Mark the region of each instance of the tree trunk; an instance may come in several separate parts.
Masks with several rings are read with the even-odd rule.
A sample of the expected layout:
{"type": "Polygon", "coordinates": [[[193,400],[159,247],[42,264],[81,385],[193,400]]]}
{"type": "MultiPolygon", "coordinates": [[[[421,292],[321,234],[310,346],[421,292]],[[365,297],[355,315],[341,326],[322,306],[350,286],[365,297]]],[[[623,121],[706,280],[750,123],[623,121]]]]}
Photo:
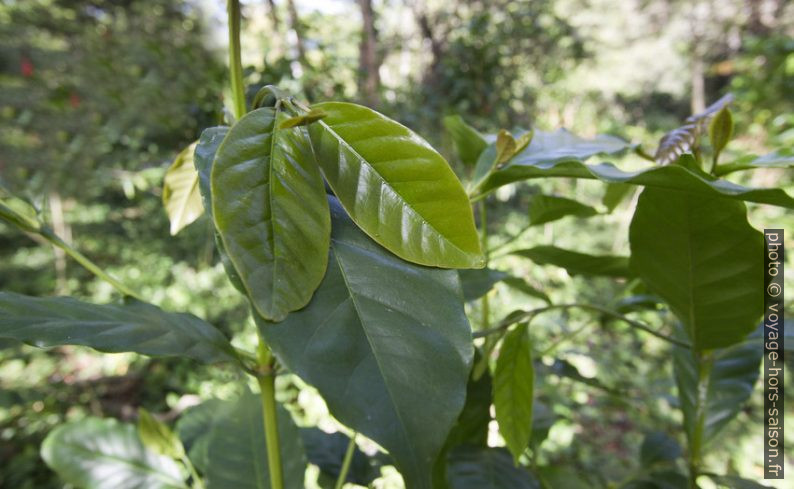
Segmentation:
{"type": "Polygon", "coordinates": [[[358,83],[360,95],[365,104],[371,107],[377,107],[379,104],[380,77],[379,72],[381,61],[377,51],[377,32],[375,26],[375,15],[372,6],[372,0],[358,0],[362,15],[362,31],[360,45],[359,70],[359,78],[358,83]]]}

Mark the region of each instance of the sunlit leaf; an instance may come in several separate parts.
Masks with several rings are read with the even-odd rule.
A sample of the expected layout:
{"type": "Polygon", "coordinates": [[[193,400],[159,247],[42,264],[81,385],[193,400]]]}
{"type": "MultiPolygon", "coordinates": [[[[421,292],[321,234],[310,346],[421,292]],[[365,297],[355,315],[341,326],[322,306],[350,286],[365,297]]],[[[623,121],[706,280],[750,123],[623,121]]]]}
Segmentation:
{"type": "Polygon", "coordinates": [[[520,324],[506,334],[501,346],[494,373],[493,397],[496,419],[499,425],[499,430],[516,462],[529,445],[532,428],[534,369],[532,362],[531,345],[525,324],[520,324]]]}
{"type": "Polygon", "coordinates": [[[182,151],[173,162],[165,174],[162,199],[170,221],[170,233],[174,235],[201,216],[204,210],[198,186],[199,182],[198,173],[194,165],[193,158],[194,149],[197,143],[193,143],[182,151]]]}

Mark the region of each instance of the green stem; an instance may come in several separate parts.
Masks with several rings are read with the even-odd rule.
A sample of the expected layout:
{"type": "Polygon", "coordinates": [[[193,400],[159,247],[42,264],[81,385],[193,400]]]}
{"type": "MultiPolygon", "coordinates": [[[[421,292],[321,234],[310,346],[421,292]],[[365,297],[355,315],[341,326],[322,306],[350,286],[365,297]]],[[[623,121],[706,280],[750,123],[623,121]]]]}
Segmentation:
{"type": "Polygon", "coordinates": [[[195,467],[187,455],[183,454],[180,458],[182,462],[187,468],[193,482],[192,487],[196,489],[205,489],[205,486],[202,479],[201,479],[196,470],[195,467]]]}
{"type": "Polygon", "coordinates": [[[238,120],[246,113],[245,94],[242,69],[241,56],[240,31],[240,7],[239,0],[227,0],[229,42],[229,65],[234,117],[238,120]]]}
{"type": "Polygon", "coordinates": [[[702,451],[703,437],[705,428],[706,408],[711,372],[714,360],[713,355],[709,352],[704,352],[696,355],[698,367],[698,379],[696,405],[696,411],[694,431],[690,440],[689,461],[689,485],[690,489],[698,489],[697,483],[697,479],[700,474],[702,459],[702,451]]]}
{"type": "Polygon", "coordinates": [[[355,450],[356,445],[355,440],[357,433],[354,432],[351,437],[345,454],[340,472],[334,487],[336,489],[342,489],[345,483],[351,464],[355,450]]]}
{"type": "Polygon", "coordinates": [[[283,489],[283,480],[279,436],[277,424],[277,418],[275,394],[275,378],[274,359],[264,340],[260,337],[258,352],[261,372],[257,379],[260,387],[260,392],[263,408],[263,416],[267,453],[267,459],[270,478],[270,489],[283,489]]]}
{"type": "MultiPolygon", "coordinates": [[[[479,362],[474,366],[472,374],[474,380],[478,380],[488,368],[489,358],[499,339],[498,337],[493,337],[487,336],[483,348],[483,354],[479,362]]],[[[481,237],[481,248],[483,252],[485,260],[485,267],[488,267],[489,258],[489,254],[487,246],[488,233],[487,228],[487,217],[486,200],[481,200],[478,204],[481,237]]],[[[488,293],[485,293],[481,299],[481,329],[484,330],[488,329],[490,325],[490,307],[488,293]]]]}
{"type": "Polygon", "coordinates": [[[55,246],[61,249],[86,269],[102,280],[104,280],[124,295],[129,296],[141,301],[145,301],[140,296],[122,283],[108,274],[84,255],[64,241],[51,230],[44,228],[39,231],[40,235],[55,246]]]}

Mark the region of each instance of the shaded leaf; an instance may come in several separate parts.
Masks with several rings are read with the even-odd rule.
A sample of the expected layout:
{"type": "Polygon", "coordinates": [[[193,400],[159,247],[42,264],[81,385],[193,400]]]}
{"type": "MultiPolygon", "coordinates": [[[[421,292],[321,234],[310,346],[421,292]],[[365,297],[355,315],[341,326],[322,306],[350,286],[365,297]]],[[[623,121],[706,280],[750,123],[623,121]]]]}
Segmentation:
{"type": "Polygon", "coordinates": [[[280,361],[303,379],[317,388],[334,416],[346,425],[376,441],[391,453],[409,488],[429,488],[431,467],[463,405],[472,355],[471,330],[464,312],[456,271],[420,267],[403,261],[373,242],[355,226],[335,199],[331,198],[333,226],[329,266],[325,278],[307,307],[290,315],[280,324],[260,324],[260,330],[280,361]]]}
{"type": "Polygon", "coordinates": [[[284,129],[276,127],[289,117],[279,109],[263,108],[246,114],[231,128],[218,149],[211,175],[213,216],[225,250],[257,312],[269,320],[280,321],[290,312],[306,305],[322,279],[326,268],[330,223],[323,182],[303,127],[284,129]]]}
{"type": "Polygon", "coordinates": [[[481,269],[459,270],[459,274],[462,287],[464,300],[467,302],[475,300],[485,295],[493,288],[496,283],[510,276],[508,273],[488,268],[481,269]]]}
{"type": "Polygon", "coordinates": [[[216,416],[220,412],[224,402],[217,399],[210,399],[188,409],[181,415],[176,425],[176,431],[186,450],[191,461],[197,469],[205,473],[208,463],[208,456],[207,451],[212,425],[216,416]]]}
{"type": "Polygon", "coordinates": [[[589,489],[593,487],[593,484],[587,482],[578,475],[573,469],[556,466],[544,466],[537,469],[538,476],[542,483],[543,489],[589,489]]]}
{"type": "Polygon", "coordinates": [[[170,235],[175,235],[182,229],[196,220],[204,212],[204,208],[199,191],[198,173],[195,168],[193,160],[194,149],[197,143],[193,143],[182,151],[171,164],[165,175],[162,198],[170,223],[170,235]]]}
{"type": "Polygon", "coordinates": [[[89,489],[137,489],[144,488],[161,489],[186,488],[179,465],[171,459],[148,450],[143,445],[134,426],[120,423],[113,419],[90,418],[60,426],[48,434],[41,447],[41,455],[44,460],[64,481],[79,487],[89,489]]]}
{"type": "MultiPolygon", "coordinates": [[[[504,185],[517,181],[539,178],[562,177],[597,179],[610,183],[624,183],[658,188],[673,189],[692,194],[729,197],[733,199],[769,204],[794,209],[794,200],[786,192],[779,188],[761,189],[747,188],[729,181],[712,179],[692,172],[683,165],[658,166],[636,171],[623,171],[608,163],[593,165],[586,165],[574,159],[566,159],[542,161],[532,164],[519,164],[516,159],[512,163],[495,172],[485,181],[480,189],[480,194],[484,194],[504,185]]],[[[682,158],[692,158],[691,155],[683,155],[682,158]]]]}
{"type": "Polygon", "coordinates": [[[508,286],[529,296],[537,298],[545,302],[550,304],[551,300],[546,293],[536,288],[523,279],[516,277],[509,277],[502,280],[503,283],[508,286]]]}
{"type": "MultiPolygon", "coordinates": [[[[336,481],[339,477],[350,438],[343,433],[327,433],[317,428],[303,428],[300,432],[309,462],[319,467],[322,473],[336,481]]],[[[380,476],[381,462],[373,457],[369,457],[356,447],[347,473],[346,482],[367,486],[380,476]]]]}
{"type": "Polygon", "coordinates": [[[153,417],[148,411],[143,408],[139,408],[138,431],[139,438],[148,449],[156,453],[177,459],[184,455],[184,448],[178,437],[172,432],[168,426],[153,417]]]}
{"type": "Polygon", "coordinates": [[[571,275],[626,277],[632,276],[628,266],[629,262],[628,257],[605,255],[592,255],[568,250],[552,246],[541,245],[528,249],[511,252],[513,254],[528,258],[539,265],[554,265],[565,269],[571,275]]]}
{"type": "Polygon", "coordinates": [[[153,356],[184,356],[207,363],[237,360],[229,341],[215,327],[192,315],[180,313],[169,313],[149,304],[138,302],[122,305],[97,305],[83,302],[67,297],[39,298],[7,292],[0,292],[0,337],[15,339],[40,348],[62,345],[84,345],[103,352],[133,352],[153,356]]]}
{"type": "Polygon", "coordinates": [[[450,455],[447,475],[450,489],[540,489],[540,484],[529,472],[522,468],[514,466],[513,461],[508,451],[500,448],[481,448],[465,446],[454,449],[450,455]]]}
{"type": "Polygon", "coordinates": [[[595,209],[572,199],[567,198],[541,194],[537,194],[531,197],[529,205],[529,219],[532,226],[538,225],[558,220],[568,216],[583,217],[589,217],[598,214],[595,209]]]}
{"type": "Polygon", "coordinates": [[[467,166],[471,166],[475,165],[480,155],[488,145],[484,137],[475,129],[467,124],[460,115],[450,115],[443,118],[443,123],[448,133],[451,137],[458,155],[462,163],[467,166]]]}
{"type": "Polygon", "coordinates": [[[665,470],[657,470],[640,476],[633,480],[626,483],[623,487],[625,489],[688,489],[691,487],[687,476],[673,469],[667,469],[665,470]]]}
{"type": "Polygon", "coordinates": [[[682,450],[677,441],[666,434],[662,432],[655,431],[647,434],[643,440],[640,450],[640,461],[643,467],[661,463],[672,463],[682,455],[682,450]]]}
{"type": "Polygon", "coordinates": [[[747,223],[745,204],[731,200],[664,190],[647,188],[641,194],[630,228],[631,266],[653,292],[663,298],[686,327],[687,334],[696,349],[718,348],[738,342],[755,328],[763,308],[763,259],[763,235],[747,223]]]}
{"type": "Polygon", "coordinates": [[[502,342],[494,373],[493,398],[496,419],[499,425],[499,430],[516,462],[529,444],[532,427],[534,372],[532,361],[531,345],[527,331],[527,323],[517,326],[506,334],[502,342]]]}
{"type": "Polygon", "coordinates": [[[481,268],[484,262],[469,200],[459,181],[445,160],[425,141],[404,126],[366,107],[340,102],[327,102],[313,106],[328,113],[327,117],[309,127],[312,143],[326,179],[343,206],[360,228],[376,241],[403,259],[419,264],[449,268],[481,268]]]}
{"type": "Polygon", "coordinates": [[[635,187],[631,185],[622,183],[613,183],[607,185],[602,199],[602,203],[607,209],[609,213],[613,212],[626,198],[634,192],[635,187]]]}
{"type": "MultiPolygon", "coordinates": [[[[248,392],[236,400],[224,402],[214,421],[208,441],[208,463],[206,472],[207,486],[211,489],[271,489],[261,402],[258,395],[248,392]]],[[[306,464],[306,460],[298,429],[294,424],[289,413],[279,405],[277,411],[278,432],[285,489],[303,489],[306,464]]]]}

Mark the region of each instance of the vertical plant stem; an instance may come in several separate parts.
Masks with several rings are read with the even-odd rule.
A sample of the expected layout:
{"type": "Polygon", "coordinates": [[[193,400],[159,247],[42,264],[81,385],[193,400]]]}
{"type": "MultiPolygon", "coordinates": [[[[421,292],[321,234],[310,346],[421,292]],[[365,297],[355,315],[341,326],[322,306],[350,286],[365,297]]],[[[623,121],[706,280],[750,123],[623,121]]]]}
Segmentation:
{"type": "Polygon", "coordinates": [[[275,374],[273,358],[271,352],[260,335],[258,353],[261,372],[257,379],[260,387],[260,392],[263,408],[263,416],[267,453],[267,459],[270,478],[270,489],[283,489],[283,481],[279,435],[277,425],[277,418],[275,394],[275,374]]]}
{"type": "Polygon", "coordinates": [[[245,95],[243,80],[241,57],[240,32],[240,25],[241,21],[239,0],[227,0],[229,42],[229,64],[231,88],[233,101],[233,114],[238,121],[246,112],[245,95]]]}
{"type": "Polygon", "coordinates": [[[350,468],[356,445],[355,440],[357,433],[354,432],[351,437],[347,448],[344,456],[342,466],[339,475],[335,484],[334,489],[342,489],[345,483],[350,468]]]}
{"type": "MultiPolygon", "coordinates": [[[[483,354],[478,363],[473,368],[472,376],[474,380],[477,380],[484,374],[488,367],[490,354],[495,347],[501,335],[499,336],[487,336],[484,341],[483,348],[483,354]]],[[[483,250],[485,261],[485,268],[489,263],[489,253],[487,243],[488,234],[487,225],[487,218],[486,199],[482,199],[478,203],[480,226],[481,249],[483,250]]],[[[490,309],[488,292],[481,299],[481,330],[487,330],[490,326],[490,309]]]]}
{"type": "Polygon", "coordinates": [[[700,353],[696,353],[698,376],[695,424],[694,429],[690,443],[689,458],[689,485],[690,489],[697,489],[697,479],[700,473],[702,460],[702,446],[705,427],[706,407],[711,372],[714,360],[713,355],[709,352],[704,352],[700,353]]]}

